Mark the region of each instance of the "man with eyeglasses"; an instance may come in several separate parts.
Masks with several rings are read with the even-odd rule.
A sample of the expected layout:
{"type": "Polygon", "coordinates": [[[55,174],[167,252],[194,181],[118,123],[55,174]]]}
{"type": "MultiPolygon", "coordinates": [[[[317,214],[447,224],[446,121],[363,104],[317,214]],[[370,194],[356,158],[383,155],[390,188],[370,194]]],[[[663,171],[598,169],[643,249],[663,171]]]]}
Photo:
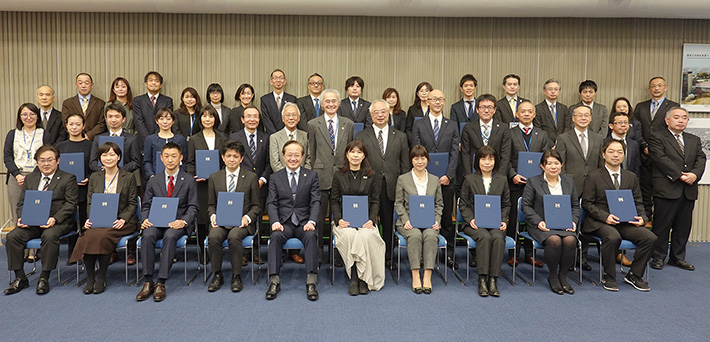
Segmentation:
{"type": "Polygon", "coordinates": [[[286,102],[296,103],[297,99],[294,95],[286,93],[284,90],[287,80],[284,72],[279,69],[275,69],[270,76],[270,83],[272,86],[272,92],[265,94],[260,98],[261,108],[261,117],[267,134],[271,134],[283,128],[284,124],[281,119],[281,110],[286,102]]]}
{"type": "Polygon", "coordinates": [[[316,117],[322,115],[319,97],[324,88],[324,81],[322,76],[317,73],[313,73],[308,79],[307,90],[308,88],[308,95],[302,97],[297,99],[296,103],[300,112],[300,120],[298,123],[298,130],[307,131],[307,122],[316,117]]]}
{"type": "Polygon", "coordinates": [[[623,141],[626,147],[626,154],[622,164],[622,168],[630,171],[640,177],[641,173],[641,149],[637,139],[629,138],[627,134],[630,128],[630,122],[628,113],[616,112],[610,115],[608,124],[610,133],[609,137],[605,140],[613,139],[623,141]]]}
{"type": "Polygon", "coordinates": [[[571,116],[567,106],[558,102],[558,97],[561,89],[560,82],[555,79],[548,79],[542,88],[546,99],[534,107],[537,114],[533,122],[534,125],[547,132],[552,141],[556,141],[557,136],[573,128],[571,116]]]}

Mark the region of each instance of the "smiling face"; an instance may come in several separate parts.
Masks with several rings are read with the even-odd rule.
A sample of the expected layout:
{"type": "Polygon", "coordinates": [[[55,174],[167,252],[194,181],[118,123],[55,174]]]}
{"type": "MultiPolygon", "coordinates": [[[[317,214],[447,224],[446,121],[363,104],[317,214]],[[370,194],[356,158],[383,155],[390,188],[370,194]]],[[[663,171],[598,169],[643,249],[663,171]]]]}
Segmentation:
{"type": "Polygon", "coordinates": [[[513,97],[518,93],[520,86],[519,82],[516,78],[512,77],[509,77],[505,80],[505,84],[503,85],[504,91],[508,96],[513,97]]]}
{"type": "Polygon", "coordinates": [[[285,126],[289,131],[293,132],[296,128],[300,120],[300,116],[298,111],[296,107],[292,106],[287,106],[283,111],[282,116],[282,120],[285,126]]]}
{"type": "Polygon", "coordinates": [[[625,155],[623,147],[620,142],[613,142],[608,145],[608,147],[602,152],[602,156],[605,161],[605,163],[609,168],[614,169],[618,168],[622,164],[625,155]]]}
{"type": "Polygon", "coordinates": [[[121,81],[117,81],[113,88],[113,90],[117,97],[120,98],[127,96],[128,91],[128,87],[125,82],[121,81]]]}
{"type": "Polygon", "coordinates": [[[58,167],[59,163],[58,155],[57,157],[52,150],[47,150],[38,155],[36,159],[38,167],[44,176],[48,176],[56,172],[58,167]]]}
{"type": "Polygon", "coordinates": [[[428,159],[424,156],[416,156],[411,160],[413,167],[414,170],[420,172],[425,170],[428,164],[428,159]]]}
{"type": "Polygon", "coordinates": [[[37,101],[41,108],[46,110],[52,107],[54,99],[54,92],[50,87],[46,86],[41,86],[37,91],[37,101]]]}
{"type": "Polygon", "coordinates": [[[242,122],[248,130],[253,132],[258,127],[260,119],[258,110],[255,108],[248,108],[243,111],[242,122]]]}
{"type": "Polygon", "coordinates": [[[659,99],[665,96],[665,94],[668,88],[665,81],[663,79],[659,78],[655,78],[649,82],[649,90],[653,99],[659,99]]]}
{"type": "Polygon", "coordinates": [[[171,128],[174,122],[172,116],[167,113],[166,113],[160,117],[156,120],[156,122],[159,127],[161,131],[169,131],[171,128]]]}
{"type": "Polygon", "coordinates": [[[518,111],[516,112],[516,116],[522,125],[529,127],[536,115],[535,109],[534,105],[530,102],[526,101],[518,105],[518,111]]]}
{"type": "Polygon", "coordinates": [[[354,147],[346,153],[346,156],[349,162],[351,170],[352,169],[359,169],[360,166],[365,156],[363,152],[358,148],[354,147]]]}
{"type": "Polygon", "coordinates": [[[195,106],[197,101],[191,92],[187,91],[183,94],[182,99],[182,101],[188,109],[194,109],[195,106]]]}
{"type": "Polygon", "coordinates": [[[301,164],[303,157],[303,150],[299,144],[292,143],[285,147],[283,155],[288,169],[293,171],[297,169],[301,164]]]}
{"type": "Polygon", "coordinates": [[[75,85],[79,94],[83,96],[86,96],[91,93],[92,89],[93,89],[94,83],[92,82],[90,77],[86,75],[79,75],[76,80],[75,85]]]}
{"type": "Polygon", "coordinates": [[[495,103],[489,100],[483,100],[478,102],[476,110],[481,120],[485,123],[490,122],[496,110],[495,103]]]}
{"type": "Polygon", "coordinates": [[[200,117],[201,122],[203,129],[214,129],[215,119],[212,115],[212,114],[207,111],[204,111],[200,117]]]}
{"type": "Polygon", "coordinates": [[[119,111],[111,109],[109,109],[106,113],[106,123],[110,130],[112,131],[116,131],[121,128],[124,122],[125,122],[125,118],[119,111]]]}
{"type": "Polygon", "coordinates": [[[272,85],[274,91],[278,92],[276,93],[281,93],[286,83],[286,79],[284,73],[280,71],[274,71],[271,76],[270,80],[270,84],[272,85]]]}
{"type": "Polygon", "coordinates": [[[385,100],[388,104],[391,110],[392,109],[396,106],[396,105],[398,101],[398,98],[396,93],[392,92],[385,100]]]}
{"type": "Polygon", "coordinates": [[[423,85],[417,92],[417,97],[418,97],[420,101],[424,102],[427,100],[429,93],[432,90],[427,87],[429,86],[423,85]]]}
{"type": "Polygon", "coordinates": [[[491,155],[487,155],[479,159],[479,169],[480,169],[482,173],[491,173],[493,170],[495,166],[495,160],[494,156],[491,155]]]}
{"type": "Polygon", "coordinates": [[[68,118],[66,125],[67,132],[70,136],[74,137],[78,137],[82,136],[84,125],[83,120],[77,116],[72,116],[68,118]]]}
{"type": "Polygon", "coordinates": [[[384,128],[386,125],[389,118],[389,112],[386,106],[383,102],[379,101],[372,104],[370,109],[373,122],[374,125],[379,128],[384,128]]]}
{"type": "Polygon", "coordinates": [[[213,104],[221,104],[222,98],[222,94],[220,91],[214,90],[209,93],[210,101],[213,104]]]}
{"type": "Polygon", "coordinates": [[[247,87],[243,89],[244,90],[240,93],[239,97],[241,104],[243,107],[247,107],[252,102],[254,95],[250,88],[247,87]]]}
{"type": "Polygon", "coordinates": [[[112,168],[116,166],[120,159],[113,149],[109,149],[109,151],[105,153],[103,153],[100,157],[101,164],[107,168],[112,168]]]}
{"type": "Polygon", "coordinates": [[[436,116],[440,115],[443,111],[444,106],[446,101],[443,92],[437,89],[430,91],[429,93],[427,102],[430,112],[430,114],[434,114],[436,116]]]}
{"type": "Polygon", "coordinates": [[[336,114],[340,104],[337,97],[336,93],[332,92],[325,92],[322,96],[322,106],[325,112],[329,117],[333,117],[336,114]]]}
{"type": "Polygon", "coordinates": [[[308,79],[308,87],[307,87],[309,92],[312,96],[317,97],[320,95],[323,90],[323,79],[320,77],[316,75],[313,76],[308,79]]]}
{"type": "Polygon", "coordinates": [[[24,107],[21,112],[20,117],[24,127],[31,128],[37,127],[36,126],[38,118],[36,113],[31,110],[27,107],[24,107]]]}
{"type": "Polygon", "coordinates": [[[629,106],[627,102],[623,100],[620,100],[616,102],[614,108],[615,111],[618,112],[629,114],[629,106]]]}
{"type": "Polygon", "coordinates": [[[162,86],[162,84],[160,81],[159,77],[153,74],[152,74],[148,76],[147,80],[144,84],[150,94],[157,94],[160,90],[162,86]]]}
{"type": "Polygon", "coordinates": [[[473,98],[473,95],[476,89],[475,83],[471,80],[465,82],[464,83],[460,88],[460,90],[465,98],[469,99],[473,98]]]}
{"type": "Polygon", "coordinates": [[[548,179],[556,178],[560,173],[563,165],[559,160],[553,157],[548,157],[545,164],[541,166],[545,174],[548,179]]]}
{"type": "Polygon", "coordinates": [[[574,113],[572,117],[573,123],[574,121],[575,126],[578,130],[583,131],[587,128],[591,121],[591,112],[588,107],[583,106],[579,106],[574,109],[574,113]]]}
{"type": "Polygon", "coordinates": [[[614,121],[609,123],[610,128],[617,136],[622,137],[628,132],[629,126],[629,118],[626,116],[615,116],[614,121]]]}

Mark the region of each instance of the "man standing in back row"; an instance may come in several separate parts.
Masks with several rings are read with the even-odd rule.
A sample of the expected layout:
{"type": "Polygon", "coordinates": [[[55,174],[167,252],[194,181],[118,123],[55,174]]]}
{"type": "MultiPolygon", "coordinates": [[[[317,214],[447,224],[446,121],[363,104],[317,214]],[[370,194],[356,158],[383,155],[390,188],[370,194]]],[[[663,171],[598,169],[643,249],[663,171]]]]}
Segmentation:
{"type": "Polygon", "coordinates": [[[272,91],[264,95],[260,98],[261,110],[261,116],[262,122],[267,134],[271,134],[281,130],[284,126],[281,117],[281,110],[286,102],[296,103],[297,99],[294,95],[286,93],[284,90],[287,80],[284,72],[279,69],[275,69],[270,76],[270,83],[272,86],[272,91]]]}
{"type": "Polygon", "coordinates": [[[62,122],[66,122],[66,120],[70,114],[75,113],[82,115],[85,119],[85,125],[84,132],[88,140],[93,140],[94,136],[104,132],[106,130],[105,125],[105,119],[103,113],[105,102],[101,99],[91,94],[94,84],[92,77],[87,73],[79,73],[76,78],[75,84],[78,94],[65,100],[62,105],[62,122]]]}

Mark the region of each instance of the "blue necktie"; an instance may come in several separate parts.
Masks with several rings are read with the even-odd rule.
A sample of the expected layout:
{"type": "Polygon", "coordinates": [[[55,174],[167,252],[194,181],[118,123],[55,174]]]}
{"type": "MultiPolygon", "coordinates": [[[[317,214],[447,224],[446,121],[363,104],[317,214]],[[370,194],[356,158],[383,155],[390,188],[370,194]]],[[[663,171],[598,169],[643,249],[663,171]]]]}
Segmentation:
{"type": "Polygon", "coordinates": [[[229,175],[230,179],[230,182],[228,188],[228,192],[235,192],[236,188],[236,184],[234,179],[235,177],[234,173],[229,175]]]}
{"type": "Polygon", "coordinates": [[[315,98],[315,113],[317,118],[319,115],[320,108],[319,105],[319,99],[317,98],[315,98]]]}
{"type": "Polygon", "coordinates": [[[331,142],[331,146],[335,151],[335,133],[333,125],[333,119],[331,119],[327,121],[329,121],[328,130],[330,137],[331,142]]]}
{"type": "Polygon", "coordinates": [[[439,135],[439,131],[440,131],[438,123],[438,119],[435,119],[434,122],[434,126],[433,130],[434,132],[435,142],[438,142],[439,135]]]}
{"type": "Polygon", "coordinates": [[[473,101],[466,101],[466,102],[469,106],[468,105],[467,116],[470,122],[471,119],[472,112],[473,106],[473,101]]]}
{"type": "MultiPolygon", "coordinates": [[[[296,174],[296,172],[291,172],[291,178],[290,185],[292,193],[292,196],[295,202],[296,193],[297,189],[296,174]]],[[[291,217],[291,221],[294,225],[298,225],[299,222],[296,216],[295,209],[291,217]]]]}
{"type": "Polygon", "coordinates": [[[250,136],[249,145],[251,157],[253,161],[256,159],[256,147],[254,139],[255,134],[253,132],[250,136]]]}
{"type": "Polygon", "coordinates": [[[352,105],[354,117],[357,113],[357,101],[352,101],[352,105]]]}

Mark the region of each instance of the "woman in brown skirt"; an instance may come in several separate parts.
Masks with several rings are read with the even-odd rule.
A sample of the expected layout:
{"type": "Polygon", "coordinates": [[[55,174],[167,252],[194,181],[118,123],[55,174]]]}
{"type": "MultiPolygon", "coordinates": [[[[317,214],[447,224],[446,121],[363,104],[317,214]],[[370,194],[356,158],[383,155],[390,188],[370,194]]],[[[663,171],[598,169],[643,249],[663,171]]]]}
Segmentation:
{"type": "Polygon", "coordinates": [[[76,261],[83,258],[87,274],[87,282],[83,289],[84,294],[98,294],[104,291],[106,284],[106,272],[110,261],[110,257],[121,237],[135,232],[137,219],[135,214],[137,203],[137,192],[135,180],[132,173],[118,168],[118,163],[122,155],[120,147],[116,143],[108,142],[100,146],[97,153],[104,168],[103,170],[92,174],[89,180],[87,201],[88,205],[87,212],[91,211],[92,193],[120,193],[117,218],[113,223],[113,227],[92,227],[91,221],[87,220],[77,241],[76,246],[72,254],[71,260],[76,261]],[[97,261],[99,266],[97,275],[94,268],[97,261]]]}

